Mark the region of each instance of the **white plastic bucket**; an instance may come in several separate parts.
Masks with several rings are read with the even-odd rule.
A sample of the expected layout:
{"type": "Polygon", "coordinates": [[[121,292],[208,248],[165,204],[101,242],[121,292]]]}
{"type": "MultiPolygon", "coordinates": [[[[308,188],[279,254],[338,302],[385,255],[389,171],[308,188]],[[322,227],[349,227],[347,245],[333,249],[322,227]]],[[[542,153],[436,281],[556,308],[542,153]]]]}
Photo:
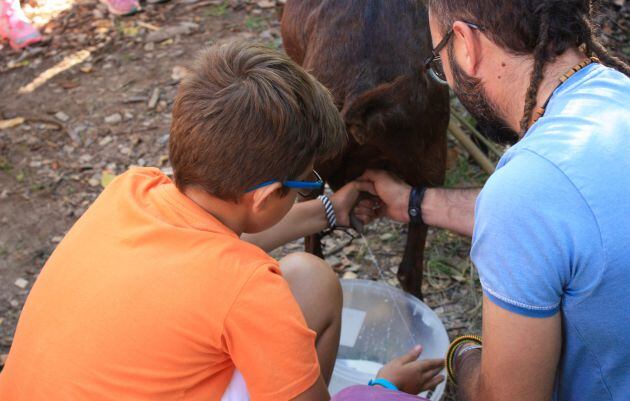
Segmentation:
{"type": "MultiPolygon", "coordinates": [[[[369,380],[374,378],[381,366],[393,358],[405,354],[417,344],[422,344],[424,351],[419,359],[444,358],[449,345],[448,335],[438,316],[422,301],[394,287],[382,283],[365,280],[342,280],[344,303],[342,322],[341,344],[329,389],[333,395],[345,388],[357,384],[367,384],[369,380]]],[[[432,394],[419,394],[433,401],[438,401],[442,398],[445,386],[443,381],[432,394]]]]}

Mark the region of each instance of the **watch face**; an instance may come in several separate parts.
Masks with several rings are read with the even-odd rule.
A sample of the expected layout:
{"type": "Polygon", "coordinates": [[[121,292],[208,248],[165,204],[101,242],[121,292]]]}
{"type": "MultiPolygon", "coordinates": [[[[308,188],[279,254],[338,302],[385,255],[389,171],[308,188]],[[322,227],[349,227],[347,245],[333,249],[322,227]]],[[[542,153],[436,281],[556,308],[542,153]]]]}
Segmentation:
{"type": "Polygon", "coordinates": [[[413,208],[409,210],[409,215],[413,217],[416,217],[418,214],[418,210],[414,208],[413,208]]]}

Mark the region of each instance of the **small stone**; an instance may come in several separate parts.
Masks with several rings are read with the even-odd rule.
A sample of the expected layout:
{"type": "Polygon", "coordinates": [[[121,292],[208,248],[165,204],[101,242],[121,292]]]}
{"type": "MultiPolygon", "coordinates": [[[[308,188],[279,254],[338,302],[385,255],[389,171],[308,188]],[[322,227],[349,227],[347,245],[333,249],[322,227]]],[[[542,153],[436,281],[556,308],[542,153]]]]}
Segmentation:
{"type": "Polygon", "coordinates": [[[134,116],[133,114],[129,112],[125,112],[124,115],[124,120],[127,121],[131,120],[135,117],[134,116]]]}
{"type": "Polygon", "coordinates": [[[168,105],[166,101],[162,100],[158,103],[156,110],[159,112],[162,112],[166,110],[168,105]]]}
{"type": "Polygon", "coordinates": [[[345,272],[342,277],[344,279],[357,279],[358,277],[358,275],[356,273],[348,271],[349,272],[345,272]]]}
{"type": "Polygon", "coordinates": [[[67,114],[61,111],[60,111],[56,113],[55,114],[55,119],[56,117],[59,121],[66,122],[71,118],[67,115],[67,114]]]}
{"type": "Polygon", "coordinates": [[[393,239],[394,235],[391,233],[383,233],[379,238],[383,241],[389,241],[393,239]]]}
{"type": "Polygon", "coordinates": [[[161,144],[164,145],[168,143],[170,135],[167,133],[160,137],[161,138],[157,141],[161,144]]]}
{"type": "Polygon", "coordinates": [[[258,0],[257,3],[257,5],[261,8],[272,8],[276,6],[276,4],[275,0],[258,0]]]}
{"type": "Polygon", "coordinates": [[[144,45],[144,50],[148,52],[154,51],[155,49],[155,42],[149,42],[144,45]]]}
{"type": "Polygon", "coordinates": [[[32,168],[38,168],[42,166],[42,161],[34,160],[30,162],[29,165],[32,168]]]}
{"type": "Polygon", "coordinates": [[[28,281],[26,279],[22,278],[18,278],[14,283],[14,285],[21,289],[25,289],[28,285],[28,281]]]}
{"type": "Polygon", "coordinates": [[[351,264],[350,266],[345,268],[346,271],[352,272],[356,272],[360,270],[361,268],[361,266],[359,265],[351,264]]]}
{"type": "Polygon", "coordinates": [[[171,77],[174,81],[178,82],[184,77],[187,72],[185,68],[181,66],[174,66],[172,72],[171,77]]]}
{"type": "Polygon", "coordinates": [[[330,256],[326,259],[332,268],[333,267],[339,267],[342,263],[340,259],[338,257],[334,256],[330,256]]]}
{"type": "Polygon", "coordinates": [[[99,180],[95,178],[91,178],[88,180],[88,184],[92,187],[96,187],[100,185],[100,180],[99,180]]]}
{"type": "Polygon", "coordinates": [[[159,88],[154,88],[154,89],[150,98],[147,105],[149,109],[154,109],[158,103],[160,96],[160,92],[159,88]]]}
{"type": "Polygon", "coordinates": [[[274,39],[273,31],[269,29],[264,31],[259,35],[262,40],[270,41],[274,39]]]}
{"type": "Polygon", "coordinates": [[[87,130],[88,128],[87,126],[83,124],[78,124],[80,125],[75,126],[68,130],[68,133],[70,137],[75,144],[81,144],[82,140],[81,139],[81,133],[87,130]]]}
{"type": "Polygon", "coordinates": [[[63,150],[68,154],[72,154],[74,152],[75,148],[69,145],[64,145],[63,150]]]}
{"type": "Polygon", "coordinates": [[[89,154],[84,154],[79,157],[79,162],[83,164],[89,163],[92,160],[93,156],[89,154]]]}
{"type": "Polygon", "coordinates": [[[137,165],[141,167],[147,166],[146,165],[147,163],[145,159],[141,158],[137,160],[137,165]]]}
{"type": "Polygon", "coordinates": [[[122,121],[122,117],[120,113],[115,113],[113,114],[108,116],[104,118],[104,122],[108,124],[117,124],[121,122],[122,121]]]}
{"type": "Polygon", "coordinates": [[[53,243],[57,243],[62,242],[60,241],[64,238],[61,236],[55,236],[51,238],[51,242],[53,243]]]}
{"type": "Polygon", "coordinates": [[[105,146],[113,141],[113,137],[108,135],[99,141],[99,145],[101,146],[105,146]]]}
{"type": "Polygon", "coordinates": [[[0,366],[4,366],[8,358],[8,354],[0,354],[0,366]]]}
{"type": "Polygon", "coordinates": [[[18,308],[19,306],[19,302],[17,300],[13,299],[9,301],[10,305],[15,308],[18,308]]]}
{"type": "Polygon", "coordinates": [[[90,63],[86,63],[86,64],[80,67],[80,71],[87,74],[92,72],[93,70],[93,65],[90,63]]]}

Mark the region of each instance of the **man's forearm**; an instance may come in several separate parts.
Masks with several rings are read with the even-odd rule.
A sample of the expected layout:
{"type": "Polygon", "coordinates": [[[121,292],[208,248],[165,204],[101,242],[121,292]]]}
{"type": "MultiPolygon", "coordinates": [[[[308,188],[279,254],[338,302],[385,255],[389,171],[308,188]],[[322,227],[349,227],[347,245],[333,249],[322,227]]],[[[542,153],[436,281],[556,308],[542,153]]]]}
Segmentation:
{"type": "Polygon", "coordinates": [[[467,236],[472,237],[474,222],[474,213],[476,200],[481,190],[480,188],[462,189],[429,188],[426,192],[422,204],[422,219],[428,225],[447,229],[456,233],[467,236]]]}
{"type": "Polygon", "coordinates": [[[457,391],[457,401],[476,401],[481,400],[480,395],[480,385],[481,351],[477,350],[471,350],[462,355],[455,368],[456,377],[458,386],[457,391]]]}
{"type": "Polygon", "coordinates": [[[252,243],[269,252],[289,242],[305,236],[320,232],[328,227],[328,224],[322,203],[319,199],[295,204],[283,219],[276,225],[262,232],[254,234],[244,234],[240,237],[246,241],[252,243]]]}

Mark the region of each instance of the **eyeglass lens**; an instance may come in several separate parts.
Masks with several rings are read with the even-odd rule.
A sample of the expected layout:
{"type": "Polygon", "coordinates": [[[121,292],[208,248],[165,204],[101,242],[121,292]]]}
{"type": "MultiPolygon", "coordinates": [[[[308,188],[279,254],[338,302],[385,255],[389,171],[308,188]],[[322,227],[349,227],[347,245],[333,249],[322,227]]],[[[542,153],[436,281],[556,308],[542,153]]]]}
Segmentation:
{"type": "Polygon", "coordinates": [[[445,75],[442,62],[441,57],[438,56],[433,59],[430,65],[430,69],[437,79],[441,81],[446,81],[446,75],[445,75]]]}

